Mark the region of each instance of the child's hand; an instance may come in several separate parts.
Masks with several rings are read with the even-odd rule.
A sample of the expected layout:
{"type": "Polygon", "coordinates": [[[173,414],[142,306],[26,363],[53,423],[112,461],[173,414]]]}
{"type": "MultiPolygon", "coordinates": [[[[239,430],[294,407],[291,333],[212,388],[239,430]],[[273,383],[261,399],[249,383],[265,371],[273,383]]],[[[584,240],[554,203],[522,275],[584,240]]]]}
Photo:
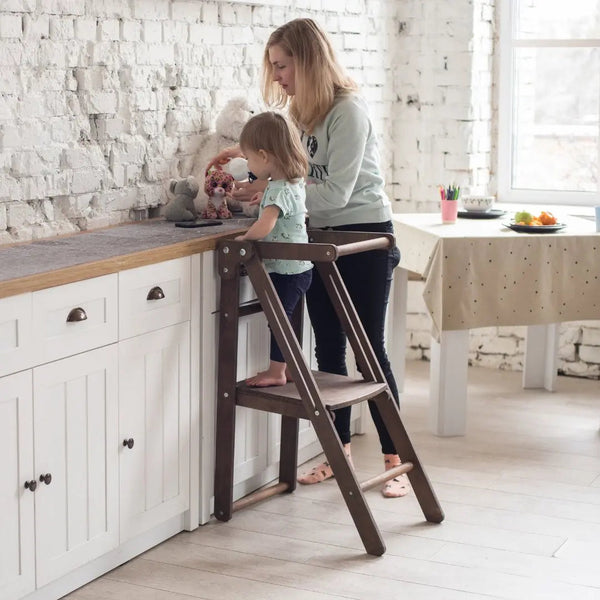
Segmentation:
{"type": "Polygon", "coordinates": [[[261,201],[263,196],[263,192],[256,192],[258,193],[254,194],[249,203],[250,206],[257,205],[259,205],[261,201]]]}
{"type": "Polygon", "coordinates": [[[237,236],[233,239],[236,241],[245,241],[245,235],[239,235],[241,236],[237,236]]]}

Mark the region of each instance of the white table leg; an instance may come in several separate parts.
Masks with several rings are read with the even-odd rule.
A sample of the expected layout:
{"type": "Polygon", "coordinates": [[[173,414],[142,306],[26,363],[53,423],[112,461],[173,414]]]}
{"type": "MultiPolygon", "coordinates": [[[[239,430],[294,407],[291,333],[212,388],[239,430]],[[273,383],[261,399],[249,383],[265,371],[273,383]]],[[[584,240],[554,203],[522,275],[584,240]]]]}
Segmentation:
{"type": "Polygon", "coordinates": [[[559,332],[559,324],[550,324],[548,325],[533,325],[527,327],[527,333],[523,374],[523,388],[544,388],[549,391],[554,391],[556,386],[559,332]]]}
{"type": "Polygon", "coordinates": [[[433,433],[439,436],[456,436],[465,434],[466,428],[467,382],[469,335],[469,330],[443,331],[439,343],[432,338],[431,349],[430,382],[430,427],[433,433]]]}
{"type": "Polygon", "coordinates": [[[406,348],[406,325],[408,278],[408,271],[398,267],[394,272],[392,287],[390,293],[390,301],[388,306],[386,332],[387,332],[387,351],[399,393],[403,393],[404,387],[406,348]]]}

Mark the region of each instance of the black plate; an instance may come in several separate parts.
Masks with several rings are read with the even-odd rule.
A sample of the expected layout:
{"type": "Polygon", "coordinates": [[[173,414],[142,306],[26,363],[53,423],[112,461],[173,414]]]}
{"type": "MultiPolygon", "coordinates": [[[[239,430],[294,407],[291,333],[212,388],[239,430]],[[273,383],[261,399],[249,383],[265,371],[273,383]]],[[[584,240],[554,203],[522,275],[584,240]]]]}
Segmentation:
{"type": "Polygon", "coordinates": [[[458,218],[477,219],[490,219],[497,218],[506,214],[506,211],[499,209],[491,209],[488,211],[458,211],[458,218]]]}
{"type": "Polygon", "coordinates": [[[187,228],[193,228],[213,226],[221,225],[224,223],[220,220],[206,219],[200,219],[202,220],[190,221],[176,222],[175,225],[176,227],[187,228]]]}
{"type": "Polygon", "coordinates": [[[512,223],[504,223],[505,226],[517,232],[532,233],[550,233],[559,231],[565,228],[567,224],[558,223],[551,225],[522,225],[510,222],[512,223]]]}

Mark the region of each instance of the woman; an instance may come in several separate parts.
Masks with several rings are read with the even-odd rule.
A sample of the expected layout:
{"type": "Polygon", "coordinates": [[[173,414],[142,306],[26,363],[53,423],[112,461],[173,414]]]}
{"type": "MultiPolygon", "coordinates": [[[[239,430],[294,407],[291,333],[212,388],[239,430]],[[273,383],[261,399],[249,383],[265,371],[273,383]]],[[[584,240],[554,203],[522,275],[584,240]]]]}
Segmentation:
{"type": "MultiPolygon", "coordinates": [[[[393,233],[391,205],[384,191],[376,139],[366,104],[359,94],[357,86],[344,72],[324,31],[312,19],[294,19],[272,33],[265,47],[262,92],[267,104],[281,108],[287,107],[293,121],[299,129],[309,164],[306,193],[306,202],[310,227],[344,230],[393,233]]],[[[337,264],[397,404],[398,392],[384,345],[384,322],[393,269],[399,263],[399,251],[395,248],[389,251],[374,251],[342,257],[337,264]]],[[[346,375],[346,338],[320,278],[316,272],[307,294],[307,306],[315,335],[317,363],[320,371],[346,375]]],[[[386,470],[401,463],[375,403],[368,404],[379,436],[386,470]]],[[[350,456],[350,419],[351,407],[336,410],[334,424],[348,456],[350,456]]],[[[332,468],[325,461],[297,479],[302,484],[317,483],[333,476],[332,468]]],[[[382,490],[384,497],[406,496],[410,489],[406,475],[387,481],[382,490]]],[[[265,185],[255,182],[243,186],[234,194],[237,199],[247,201],[265,185]]],[[[221,153],[214,162],[240,155],[239,148],[231,148],[221,153]]]]}

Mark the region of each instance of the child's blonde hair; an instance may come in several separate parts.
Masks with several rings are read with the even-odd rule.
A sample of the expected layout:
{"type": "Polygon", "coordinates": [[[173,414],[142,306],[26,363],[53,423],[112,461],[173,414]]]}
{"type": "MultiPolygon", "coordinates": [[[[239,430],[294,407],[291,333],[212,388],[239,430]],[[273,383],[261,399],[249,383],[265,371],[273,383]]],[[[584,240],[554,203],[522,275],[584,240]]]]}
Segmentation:
{"type": "Polygon", "coordinates": [[[298,131],[288,121],[283,115],[273,112],[263,112],[249,119],[241,133],[239,143],[242,150],[250,150],[256,152],[263,150],[268,153],[277,166],[284,174],[286,180],[292,181],[306,176],[308,167],[307,159],[301,143],[298,131]]]}
{"type": "Polygon", "coordinates": [[[285,24],[274,31],[269,38],[266,45],[263,60],[263,75],[262,90],[265,101],[271,106],[284,107],[290,101],[290,115],[298,125],[310,132],[324,119],[338,96],[358,90],[358,86],[345,72],[344,68],[339,64],[332,46],[326,34],[314,20],[300,17],[285,24]],[[269,49],[273,46],[278,46],[294,60],[295,82],[295,93],[291,100],[280,86],[273,79],[273,66],[269,59],[269,49]]]}

